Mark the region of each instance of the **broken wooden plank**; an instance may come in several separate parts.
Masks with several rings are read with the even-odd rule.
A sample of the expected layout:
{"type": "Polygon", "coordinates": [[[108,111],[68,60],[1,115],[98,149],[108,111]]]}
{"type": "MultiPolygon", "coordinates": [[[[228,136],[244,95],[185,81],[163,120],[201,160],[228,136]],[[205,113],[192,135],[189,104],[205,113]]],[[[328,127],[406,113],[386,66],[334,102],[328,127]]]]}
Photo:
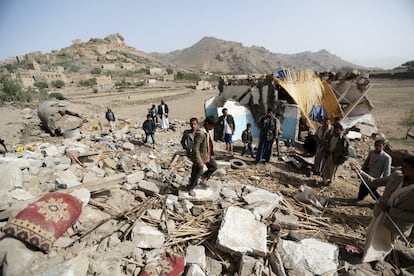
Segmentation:
{"type": "Polygon", "coordinates": [[[372,86],[373,85],[368,85],[366,90],[364,91],[360,97],[360,98],[355,101],[350,105],[348,106],[346,112],[345,110],[344,114],[343,118],[346,118],[353,110],[361,101],[367,94],[371,88],[372,86]]]}
{"type": "Polygon", "coordinates": [[[62,190],[58,192],[69,193],[77,189],[85,188],[89,190],[91,192],[97,191],[103,189],[103,188],[108,189],[117,185],[121,184],[126,181],[126,175],[123,173],[119,174],[118,174],[102,178],[96,179],[93,180],[82,184],[62,190]]]}

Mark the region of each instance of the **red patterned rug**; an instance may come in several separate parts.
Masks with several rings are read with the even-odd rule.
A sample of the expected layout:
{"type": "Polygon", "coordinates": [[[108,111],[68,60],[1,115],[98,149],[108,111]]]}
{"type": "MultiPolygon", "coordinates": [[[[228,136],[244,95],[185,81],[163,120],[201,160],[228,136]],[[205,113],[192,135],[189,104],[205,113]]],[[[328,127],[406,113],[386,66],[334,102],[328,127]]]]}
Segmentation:
{"type": "Polygon", "coordinates": [[[7,223],[3,230],[6,233],[35,246],[45,252],[48,253],[56,240],[65,233],[68,228],[75,222],[81,213],[82,204],[76,197],[63,193],[53,192],[45,195],[18,213],[17,216],[7,223]]]}
{"type": "Polygon", "coordinates": [[[184,272],[185,264],[185,259],[183,256],[170,252],[166,252],[161,255],[158,264],[151,264],[146,266],[142,272],[141,270],[140,276],[180,276],[184,272]]]}

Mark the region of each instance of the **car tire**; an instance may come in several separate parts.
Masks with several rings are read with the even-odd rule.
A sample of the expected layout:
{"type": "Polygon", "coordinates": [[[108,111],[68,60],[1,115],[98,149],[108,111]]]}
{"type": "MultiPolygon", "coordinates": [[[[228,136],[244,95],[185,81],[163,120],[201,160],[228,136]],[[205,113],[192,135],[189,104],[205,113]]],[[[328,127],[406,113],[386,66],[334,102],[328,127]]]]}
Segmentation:
{"type": "Polygon", "coordinates": [[[232,169],[245,169],[247,168],[247,164],[242,160],[238,159],[231,159],[230,161],[230,165],[232,169]]]}

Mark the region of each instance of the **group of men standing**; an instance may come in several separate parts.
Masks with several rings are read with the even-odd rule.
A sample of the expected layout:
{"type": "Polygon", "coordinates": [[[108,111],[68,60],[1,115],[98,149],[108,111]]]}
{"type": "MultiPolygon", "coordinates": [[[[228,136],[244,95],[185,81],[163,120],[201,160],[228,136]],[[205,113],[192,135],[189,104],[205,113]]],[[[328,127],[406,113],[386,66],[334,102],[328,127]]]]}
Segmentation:
{"type": "MultiPolygon", "coordinates": [[[[373,217],[366,231],[366,240],[361,262],[371,262],[375,269],[383,269],[385,259],[392,249],[394,242],[399,235],[407,242],[410,233],[414,225],[414,205],[413,201],[414,195],[414,156],[410,155],[403,159],[401,171],[397,170],[391,174],[392,157],[385,152],[386,140],[379,139],[374,142],[374,149],[369,151],[360,169],[355,163],[351,163],[351,168],[359,175],[361,182],[357,196],[354,201],[359,206],[366,196],[370,195],[375,201],[373,212],[373,217]],[[382,196],[377,191],[377,187],[385,187],[382,196]]],[[[317,149],[315,155],[314,165],[312,169],[313,174],[321,176],[325,185],[333,182],[337,168],[349,157],[349,142],[342,126],[337,117],[332,124],[330,120],[326,119],[316,133],[317,149]]],[[[412,245],[408,245],[413,249],[412,245]]]]}
{"type": "MultiPolygon", "coordinates": [[[[402,169],[391,174],[391,157],[384,151],[385,141],[380,139],[375,141],[374,149],[369,151],[361,169],[352,162],[351,167],[361,178],[358,195],[354,202],[360,203],[367,195],[371,195],[376,202],[374,209],[374,216],[367,229],[366,240],[362,262],[374,262],[379,268],[392,248],[393,243],[398,236],[406,237],[412,230],[414,223],[414,156],[408,156],[403,160],[402,169]],[[386,186],[382,196],[377,192],[376,187],[386,186]]],[[[216,127],[219,139],[225,142],[227,155],[234,156],[233,145],[233,136],[235,132],[235,120],[226,108],[222,108],[222,114],[218,119],[213,116],[206,117],[201,128],[197,118],[190,118],[190,128],[183,133],[181,144],[192,161],[191,177],[186,188],[191,196],[196,196],[196,186],[207,186],[207,181],[217,169],[217,164],[214,158],[214,146],[211,131],[216,127]]],[[[343,127],[337,117],[332,124],[327,118],[316,132],[317,147],[312,174],[321,176],[324,184],[330,185],[334,180],[338,166],[344,163],[349,155],[349,142],[343,127]]],[[[241,154],[250,153],[251,157],[255,157],[256,163],[268,162],[272,154],[273,145],[276,141],[277,150],[280,155],[278,138],[282,135],[281,118],[280,114],[273,115],[273,109],[268,109],[267,114],[258,121],[260,132],[258,148],[255,156],[252,147],[252,136],[251,124],[247,124],[246,128],[242,133],[242,139],[244,146],[241,154]]],[[[145,143],[150,136],[155,146],[154,133],[158,118],[162,129],[168,129],[168,106],[162,100],[155,112],[155,105],[150,109],[143,127],[146,134],[145,143]]],[[[112,127],[111,121],[115,121],[115,117],[109,108],[106,116],[112,127]]]]}
{"type": "MultiPolygon", "coordinates": [[[[235,130],[235,122],[233,116],[229,113],[227,108],[223,108],[221,116],[217,119],[213,116],[208,116],[204,121],[204,128],[199,128],[197,118],[191,118],[190,123],[191,129],[185,130],[181,140],[181,144],[186,151],[188,156],[193,162],[191,175],[189,183],[187,187],[190,195],[194,196],[195,192],[194,188],[198,185],[202,186],[206,186],[206,182],[217,168],[217,165],[214,159],[213,138],[210,131],[216,126],[217,134],[218,139],[225,142],[226,146],[226,153],[232,157],[234,156],[233,147],[233,137],[235,130]],[[203,173],[204,166],[208,169],[203,173]]],[[[278,145],[278,137],[282,134],[281,125],[281,115],[273,116],[273,112],[270,108],[266,115],[261,118],[259,123],[260,133],[259,145],[256,156],[256,163],[264,162],[268,162],[272,154],[272,148],[275,141],[278,145]]],[[[250,123],[248,123],[242,134],[242,139],[244,146],[241,154],[244,155],[246,151],[250,152],[251,157],[254,157],[252,146],[252,141],[253,137],[250,123]]]]}
{"type": "MultiPolygon", "coordinates": [[[[372,262],[376,268],[381,269],[385,258],[392,249],[393,243],[398,236],[402,236],[407,239],[405,235],[409,234],[414,225],[414,204],[412,198],[414,198],[414,156],[408,156],[403,161],[401,170],[391,174],[392,157],[384,151],[386,142],[382,139],[377,139],[374,144],[374,149],[369,151],[361,169],[351,162],[351,168],[360,174],[361,180],[358,195],[355,201],[358,205],[367,195],[371,195],[376,202],[374,209],[374,216],[367,230],[365,247],[363,253],[362,262],[372,262]],[[382,196],[375,190],[381,186],[386,186],[382,196]]],[[[321,175],[324,184],[328,185],[333,182],[338,166],[344,163],[349,157],[349,140],[339,118],[334,118],[334,123],[327,118],[316,134],[318,147],[315,156],[315,162],[313,172],[321,175]]],[[[194,188],[197,184],[198,177],[203,178],[199,185],[206,185],[206,181],[212,174],[217,167],[212,149],[213,145],[210,130],[214,128],[214,117],[208,117],[205,122],[205,130],[199,135],[195,135],[194,151],[192,155],[193,165],[189,188],[190,194],[194,195],[194,188]],[[206,163],[208,170],[202,174],[202,167],[206,163]]],[[[266,115],[261,118],[258,125],[260,129],[259,143],[256,155],[256,163],[269,161],[274,143],[282,133],[280,115],[273,116],[273,112],[270,108],[266,115]]],[[[223,109],[223,114],[219,119],[219,129],[221,137],[226,144],[226,151],[233,156],[232,137],[234,130],[234,118],[229,114],[227,109],[223,109]]],[[[241,137],[245,145],[242,151],[242,156],[248,149],[253,157],[251,146],[251,125],[248,124],[241,137]]]]}
{"type": "Polygon", "coordinates": [[[317,147],[314,160],[314,164],[311,173],[315,175],[320,175],[323,180],[323,185],[328,185],[333,183],[338,166],[344,163],[349,156],[349,141],[343,127],[339,122],[339,118],[335,118],[333,125],[328,117],[323,122],[322,126],[316,131],[316,137],[317,147]]]}
{"type": "MultiPolygon", "coordinates": [[[[278,113],[274,117],[272,108],[269,108],[266,115],[260,118],[258,125],[260,130],[259,142],[257,152],[255,157],[252,146],[253,136],[250,122],[246,125],[246,129],[242,133],[242,137],[243,147],[241,155],[243,156],[246,152],[249,152],[252,158],[256,157],[256,163],[267,162],[270,160],[274,143],[276,143],[277,154],[280,155],[279,144],[279,137],[283,134],[281,124],[282,115],[278,113]]],[[[226,145],[226,152],[232,157],[234,157],[233,146],[233,137],[235,130],[235,124],[233,116],[229,114],[227,108],[222,108],[222,114],[218,119],[218,129],[220,140],[224,141],[226,145]]]]}
{"type": "MultiPolygon", "coordinates": [[[[145,120],[142,125],[145,135],[142,142],[147,143],[149,140],[150,137],[152,141],[153,148],[155,148],[155,135],[156,127],[159,123],[160,128],[164,131],[168,131],[169,127],[169,118],[168,120],[169,109],[168,105],[162,99],[157,108],[154,103],[149,109],[145,120]]],[[[105,117],[108,122],[110,128],[109,131],[112,132],[115,128],[115,124],[116,118],[114,113],[110,107],[108,107],[106,112],[105,117]]]]}

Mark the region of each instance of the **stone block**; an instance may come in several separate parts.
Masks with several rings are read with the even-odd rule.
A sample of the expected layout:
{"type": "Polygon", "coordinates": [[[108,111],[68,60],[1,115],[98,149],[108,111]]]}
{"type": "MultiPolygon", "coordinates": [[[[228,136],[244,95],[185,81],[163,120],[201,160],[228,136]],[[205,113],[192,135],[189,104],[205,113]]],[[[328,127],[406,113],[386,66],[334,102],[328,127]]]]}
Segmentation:
{"type": "Polygon", "coordinates": [[[160,248],[163,244],[165,240],[164,234],[156,228],[151,226],[146,225],[143,223],[137,223],[132,231],[133,237],[133,241],[136,245],[137,247],[145,249],[152,248],[160,248]]]}
{"type": "Polygon", "coordinates": [[[191,264],[196,264],[198,265],[204,270],[206,266],[206,257],[205,250],[204,246],[201,246],[189,245],[186,250],[186,256],[185,254],[186,263],[191,264]]]}
{"type": "Polygon", "coordinates": [[[257,259],[250,256],[244,255],[243,255],[240,260],[239,264],[238,275],[241,276],[250,276],[254,275],[257,276],[261,276],[265,273],[263,273],[264,269],[264,265],[257,259]]]}
{"type": "Polygon", "coordinates": [[[262,219],[266,219],[278,205],[281,197],[278,195],[267,191],[262,189],[260,189],[250,193],[243,198],[248,205],[246,208],[250,209],[254,213],[260,215],[262,219]]]}
{"type": "Polygon", "coordinates": [[[128,183],[133,184],[135,184],[144,179],[145,175],[146,174],[142,171],[138,171],[127,175],[127,179],[128,183]]]}
{"type": "Polygon", "coordinates": [[[280,255],[286,270],[297,270],[295,271],[305,270],[315,275],[322,275],[336,270],[338,266],[338,260],[339,250],[336,245],[324,242],[314,239],[304,239],[298,242],[280,239],[278,243],[277,250],[280,255]]]}
{"type": "Polygon", "coordinates": [[[266,225],[256,220],[254,214],[248,210],[233,206],[228,208],[225,212],[219,231],[216,243],[220,249],[226,252],[240,254],[238,255],[247,254],[265,256],[267,251],[266,241],[267,237],[267,229],[266,225]]]}

